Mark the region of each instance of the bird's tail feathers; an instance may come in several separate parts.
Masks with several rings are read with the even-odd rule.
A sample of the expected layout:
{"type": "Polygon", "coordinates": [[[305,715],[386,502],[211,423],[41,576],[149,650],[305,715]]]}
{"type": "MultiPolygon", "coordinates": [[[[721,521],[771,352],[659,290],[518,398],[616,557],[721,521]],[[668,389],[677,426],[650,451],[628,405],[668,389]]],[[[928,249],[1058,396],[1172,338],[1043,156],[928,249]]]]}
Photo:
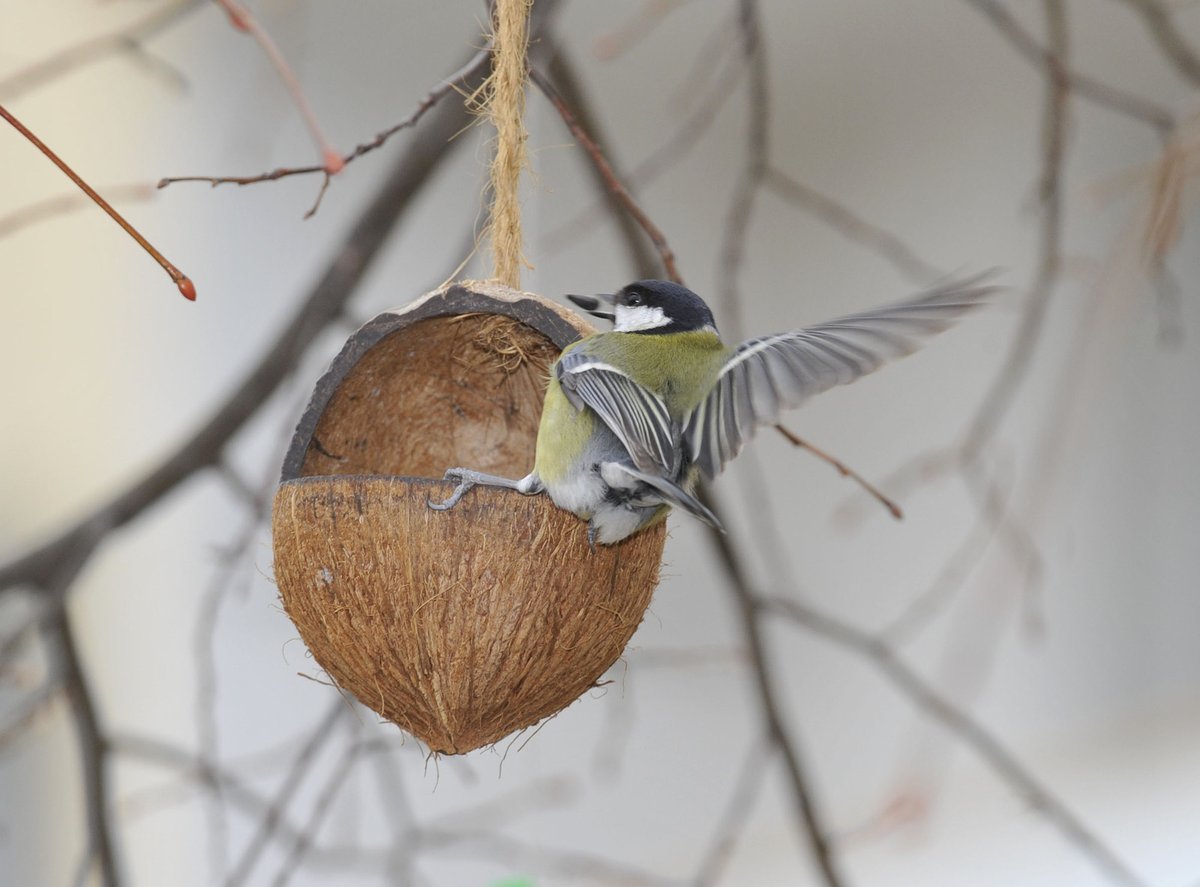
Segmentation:
{"type": "Polygon", "coordinates": [[[682,508],[707,524],[722,532],[726,531],[714,513],[692,495],[681,487],[666,478],[644,472],[628,464],[620,464],[615,466],[632,477],[652,487],[664,497],[670,504],[682,508]]]}

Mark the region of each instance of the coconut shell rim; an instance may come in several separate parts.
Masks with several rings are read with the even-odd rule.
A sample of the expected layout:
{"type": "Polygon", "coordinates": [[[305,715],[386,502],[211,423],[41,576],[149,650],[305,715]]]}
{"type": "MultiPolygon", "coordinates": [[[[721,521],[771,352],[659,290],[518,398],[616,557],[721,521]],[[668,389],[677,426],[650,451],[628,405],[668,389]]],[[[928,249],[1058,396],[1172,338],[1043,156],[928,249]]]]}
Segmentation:
{"type": "MultiPolygon", "coordinates": [[[[510,317],[530,327],[545,337],[561,350],[588,333],[592,326],[585,318],[539,295],[511,289],[489,282],[468,281],[453,284],[430,293],[406,306],[381,312],[352,333],[324,373],[319,378],[295,428],[282,463],[279,482],[284,483],[305,477],[302,472],[307,453],[323,415],[342,384],[366,354],[389,335],[424,320],[484,313],[510,317]]],[[[363,475],[381,477],[402,475],[363,475]]]]}
{"type": "MultiPolygon", "coordinates": [[[[456,486],[455,482],[441,478],[385,473],[355,473],[353,474],[325,474],[303,475],[282,480],[278,486],[297,486],[320,482],[349,481],[366,479],[399,480],[415,486],[440,485],[452,488],[456,486]]],[[[479,484],[471,489],[492,491],[520,496],[524,498],[532,498],[530,494],[524,494],[510,489],[479,484]]]]}

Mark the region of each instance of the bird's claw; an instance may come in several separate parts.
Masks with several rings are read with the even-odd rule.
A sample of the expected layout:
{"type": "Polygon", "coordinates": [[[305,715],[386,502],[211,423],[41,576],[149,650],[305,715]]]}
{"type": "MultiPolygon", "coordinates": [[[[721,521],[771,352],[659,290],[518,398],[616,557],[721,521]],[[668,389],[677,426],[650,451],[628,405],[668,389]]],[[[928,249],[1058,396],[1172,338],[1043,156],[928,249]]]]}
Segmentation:
{"type": "Polygon", "coordinates": [[[435,502],[427,497],[427,507],[433,510],[444,511],[451,509],[460,501],[463,495],[475,485],[474,481],[465,479],[463,469],[450,469],[445,472],[443,479],[451,481],[458,480],[459,482],[455,489],[448,498],[440,502],[435,502]]]}

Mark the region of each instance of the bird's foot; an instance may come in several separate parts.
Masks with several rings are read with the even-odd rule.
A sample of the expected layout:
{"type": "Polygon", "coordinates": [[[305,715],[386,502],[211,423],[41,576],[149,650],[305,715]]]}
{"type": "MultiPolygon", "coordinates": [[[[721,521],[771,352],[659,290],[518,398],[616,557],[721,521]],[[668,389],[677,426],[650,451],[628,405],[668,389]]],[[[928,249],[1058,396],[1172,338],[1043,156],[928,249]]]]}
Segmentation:
{"type": "Polygon", "coordinates": [[[452,468],[445,472],[443,479],[451,481],[458,480],[458,484],[450,496],[441,502],[435,502],[427,498],[427,506],[431,509],[441,511],[449,510],[458,504],[464,494],[477,484],[476,472],[461,468],[452,468]]]}
{"type": "Polygon", "coordinates": [[[451,468],[444,473],[444,480],[458,481],[456,488],[448,498],[437,503],[427,499],[427,506],[434,510],[444,511],[453,508],[473,486],[489,486],[514,490],[525,495],[533,495],[543,492],[544,488],[535,472],[518,480],[514,480],[471,470],[464,468],[451,468]]]}

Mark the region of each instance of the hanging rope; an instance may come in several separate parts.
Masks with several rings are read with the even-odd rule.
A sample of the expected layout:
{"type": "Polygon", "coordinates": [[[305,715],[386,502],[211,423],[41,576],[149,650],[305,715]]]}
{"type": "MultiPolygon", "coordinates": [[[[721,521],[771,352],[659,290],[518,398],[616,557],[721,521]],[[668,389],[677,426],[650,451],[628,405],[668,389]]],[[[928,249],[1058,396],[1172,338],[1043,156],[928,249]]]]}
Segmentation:
{"type": "Polygon", "coordinates": [[[487,103],[488,115],[497,132],[496,148],[490,171],[492,198],[489,228],[493,254],[493,275],[500,283],[519,289],[521,268],[526,263],[523,255],[519,195],[520,175],[526,164],[527,133],[524,122],[529,14],[533,0],[496,0],[493,45],[493,70],[487,86],[487,103]]]}

